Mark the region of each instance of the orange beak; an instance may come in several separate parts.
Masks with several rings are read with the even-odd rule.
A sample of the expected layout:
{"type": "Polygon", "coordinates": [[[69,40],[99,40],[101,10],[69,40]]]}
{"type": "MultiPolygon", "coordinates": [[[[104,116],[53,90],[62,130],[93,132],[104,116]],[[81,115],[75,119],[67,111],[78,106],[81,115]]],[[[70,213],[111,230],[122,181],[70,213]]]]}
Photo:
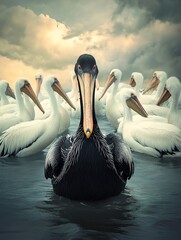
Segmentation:
{"type": "Polygon", "coordinates": [[[59,95],[63,97],[66,102],[75,110],[76,110],[76,109],[70,99],[67,95],[65,91],[63,89],[58,81],[56,82],[52,85],[53,90],[59,94],[59,95]]]}
{"type": "Polygon", "coordinates": [[[148,114],[147,113],[138,99],[133,93],[132,96],[128,99],[126,101],[128,107],[132,109],[140,115],[144,117],[148,117],[148,114]]]}
{"type": "Polygon", "coordinates": [[[114,83],[116,79],[114,73],[114,72],[111,74],[110,74],[107,80],[103,91],[100,97],[99,96],[99,100],[103,97],[110,86],[114,83]]]}
{"type": "Polygon", "coordinates": [[[30,97],[33,101],[39,108],[44,114],[44,110],[42,106],[41,105],[41,104],[38,99],[31,86],[29,82],[24,83],[26,84],[21,88],[22,93],[23,92],[30,97]]]}
{"type": "Polygon", "coordinates": [[[169,99],[171,95],[169,91],[168,92],[167,88],[164,88],[164,89],[161,96],[160,97],[156,105],[160,106],[160,105],[169,99]]]}

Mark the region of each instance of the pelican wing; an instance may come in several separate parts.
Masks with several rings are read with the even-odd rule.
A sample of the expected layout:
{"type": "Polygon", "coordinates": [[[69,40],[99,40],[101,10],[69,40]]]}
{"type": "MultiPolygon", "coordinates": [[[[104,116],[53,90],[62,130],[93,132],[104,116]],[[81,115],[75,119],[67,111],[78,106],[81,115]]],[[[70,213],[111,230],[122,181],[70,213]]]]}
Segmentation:
{"type": "Polygon", "coordinates": [[[60,173],[64,164],[64,160],[69,150],[72,145],[72,136],[71,138],[68,134],[67,136],[62,136],[55,141],[54,144],[52,144],[47,154],[45,161],[44,173],[46,178],[53,178],[54,176],[58,176],[60,173]]]}
{"type": "Polygon", "coordinates": [[[11,113],[6,113],[8,114],[4,114],[1,118],[0,116],[0,134],[4,131],[10,127],[15,125],[19,123],[21,120],[18,115],[14,114],[16,113],[9,114],[11,113]]]}
{"type": "Polygon", "coordinates": [[[34,143],[41,136],[43,132],[43,128],[41,126],[41,122],[39,121],[30,121],[26,122],[23,122],[14,126],[11,127],[4,131],[0,136],[0,157],[7,157],[12,155],[16,155],[17,153],[23,149],[28,147],[34,143]]]}
{"type": "Polygon", "coordinates": [[[162,122],[145,121],[145,122],[140,123],[140,126],[138,122],[133,132],[133,138],[144,146],[148,146],[158,150],[158,151],[168,153],[172,153],[175,149],[176,148],[180,150],[181,148],[181,131],[175,126],[174,125],[162,122]],[[139,130],[137,128],[138,126],[139,130]]]}
{"type": "Polygon", "coordinates": [[[121,136],[117,134],[111,134],[113,133],[106,135],[106,140],[109,145],[111,146],[111,150],[113,155],[114,161],[115,166],[119,175],[125,180],[128,178],[129,179],[130,179],[134,172],[134,163],[132,159],[132,156],[131,151],[129,147],[123,140],[121,136]]]}
{"type": "Polygon", "coordinates": [[[17,110],[16,104],[9,104],[7,105],[2,105],[0,109],[0,116],[3,116],[4,114],[11,113],[11,114],[16,112],[17,110]]]}

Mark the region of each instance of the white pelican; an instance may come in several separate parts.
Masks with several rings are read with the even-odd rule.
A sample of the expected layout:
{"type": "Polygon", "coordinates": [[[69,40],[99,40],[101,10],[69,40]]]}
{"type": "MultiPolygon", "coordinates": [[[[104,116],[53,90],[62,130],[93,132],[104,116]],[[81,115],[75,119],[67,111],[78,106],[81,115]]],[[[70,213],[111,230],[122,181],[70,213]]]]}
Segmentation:
{"type": "Polygon", "coordinates": [[[16,108],[16,102],[10,103],[8,97],[6,96],[10,96],[15,99],[15,97],[14,93],[10,87],[8,82],[5,80],[1,80],[0,83],[0,100],[1,98],[0,107],[1,105],[0,110],[0,117],[4,115],[4,114],[11,113],[15,112],[16,108]]]}
{"type": "Polygon", "coordinates": [[[31,155],[41,151],[49,145],[58,135],[59,130],[61,127],[62,132],[66,130],[69,125],[67,121],[65,122],[62,118],[65,116],[60,116],[60,114],[57,114],[58,108],[56,98],[53,91],[55,91],[61,96],[74,108],[73,104],[71,102],[62,88],[59,82],[56,77],[51,76],[44,79],[46,89],[49,95],[51,103],[51,107],[52,113],[48,118],[41,120],[35,120],[21,123],[14,126],[4,131],[0,137],[0,156],[7,157],[13,155],[19,157],[23,157],[31,155]]]}
{"type": "Polygon", "coordinates": [[[121,70],[117,69],[113,69],[110,73],[107,80],[103,91],[102,94],[99,99],[100,100],[104,95],[110,86],[112,85],[112,89],[111,90],[108,94],[106,98],[106,117],[113,127],[117,129],[118,125],[118,118],[122,115],[123,111],[122,110],[122,106],[119,99],[120,97],[120,93],[119,95],[120,88],[125,87],[130,87],[129,85],[122,83],[120,83],[121,77],[122,79],[122,74],[121,70]]]}
{"type": "Polygon", "coordinates": [[[79,126],[74,136],[62,136],[52,145],[47,154],[45,162],[45,177],[52,179],[53,188],[56,194],[72,199],[81,200],[95,200],[107,198],[119,194],[124,188],[128,179],[130,179],[134,171],[134,165],[129,147],[122,140],[117,134],[109,134],[105,136],[102,134],[97,122],[94,105],[95,87],[95,83],[98,72],[98,70],[95,59],[92,55],[84,54],[79,57],[75,66],[75,71],[80,93],[81,114],[79,126]]]}
{"type": "Polygon", "coordinates": [[[35,75],[36,85],[36,91],[35,91],[38,98],[45,112],[43,115],[42,115],[37,107],[38,106],[34,106],[35,115],[35,119],[44,119],[50,116],[51,113],[50,104],[49,98],[44,87],[43,81],[43,77],[42,74],[37,74],[35,75]]]}
{"type": "Polygon", "coordinates": [[[43,113],[44,111],[41,105],[32,88],[30,84],[27,80],[22,78],[23,79],[18,79],[15,84],[15,92],[17,107],[17,113],[7,114],[4,115],[0,117],[0,133],[1,133],[8,128],[20,122],[32,120],[32,116],[25,106],[24,101],[22,96],[22,92],[29,96],[40,109],[43,113]]]}
{"type": "MultiPolygon", "coordinates": [[[[34,105],[31,99],[26,94],[22,94],[23,99],[24,103],[24,106],[31,120],[35,118],[35,114],[34,105]]],[[[15,100],[14,103],[10,103],[7,105],[5,105],[1,106],[0,111],[0,116],[2,116],[6,114],[14,114],[16,115],[18,111],[18,105],[15,100]]]]}
{"type": "MultiPolygon", "coordinates": [[[[149,102],[149,101],[153,103],[152,100],[155,101],[156,101],[155,96],[156,95],[142,95],[141,92],[143,85],[144,78],[141,72],[134,72],[131,74],[130,85],[134,88],[136,95],[140,101],[146,111],[149,115],[154,115],[166,118],[166,117],[168,113],[168,108],[163,106],[162,107],[158,107],[155,102],[155,104],[144,104],[144,102],[149,102]]],[[[152,78],[156,78],[156,85],[159,82],[156,76],[158,75],[158,76],[162,75],[161,73],[155,72],[154,77],[152,78]]],[[[164,83],[165,78],[162,77],[161,79],[163,80],[161,84],[164,83]]],[[[153,81],[154,83],[153,85],[155,86],[155,81],[153,81]]],[[[131,112],[134,114],[135,114],[135,112],[131,112]]],[[[166,121],[166,119],[162,119],[165,121],[166,121]]],[[[160,95],[162,94],[160,93],[159,93],[160,95]]],[[[164,75],[164,73],[162,74],[164,75]]]]}
{"type": "Polygon", "coordinates": [[[181,129],[181,120],[180,122],[181,116],[181,109],[179,109],[178,104],[179,97],[181,93],[181,84],[178,78],[174,76],[172,76],[167,79],[165,88],[159,100],[158,101],[157,105],[159,105],[166,101],[170,98],[170,104],[168,113],[167,117],[168,121],[168,123],[174,124],[176,126],[181,129]]]}
{"type": "Polygon", "coordinates": [[[127,143],[130,146],[131,150],[138,152],[147,154],[156,157],[160,157],[164,154],[172,154],[175,149],[181,150],[181,130],[172,124],[150,120],[142,122],[140,118],[139,121],[134,121],[132,117],[132,113],[130,108],[133,105],[140,108],[145,115],[146,117],[146,113],[135,94],[134,90],[128,89],[122,89],[122,102],[124,109],[124,116],[122,128],[121,133],[122,131],[123,138],[127,143]]]}
{"type": "Polygon", "coordinates": [[[104,95],[104,96],[101,100],[100,102],[99,98],[101,97],[102,93],[102,92],[104,88],[100,86],[98,79],[97,77],[96,81],[95,94],[95,111],[97,116],[105,116],[106,112],[106,95],[104,95]]]}
{"type": "Polygon", "coordinates": [[[137,97],[139,98],[141,97],[141,93],[143,88],[143,84],[144,78],[142,73],[140,72],[132,72],[130,81],[129,83],[134,89],[137,97]]]}
{"type": "MultiPolygon", "coordinates": [[[[30,117],[30,120],[33,120],[35,117],[35,111],[34,107],[37,106],[37,105],[34,106],[34,102],[32,102],[31,98],[30,98],[25,94],[23,92],[24,103],[26,110],[28,113],[30,117]]],[[[41,114],[43,115],[45,114],[42,114],[42,111],[41,114]]]]}
{"type": "Polygon", "coordinates": [[[36,74],[35,76],[36,84],[36,88],[35,92],[40,102],[48,98],[47,94],[46,93],[42,87],[43,79],[43,78],[42,74],[36,74]]]}
{"type": "Polygon", "coordinates": [[[67,92],[68,97],[69,97],[74,104],[75,108],[77,109],[75,110],[74,110],[68,105],[66,101],[63,101],[62,103],[62,107],[63,105],[64,109],[66,109],[71,117],[80,117],[80,105],[79,100],[80,96],[79,95],[78,86],[75,73],[73,72],[70,77],[71,79],[72,87],[71,91],[67,92]]]}
{"type": "Polygon", "coordinates": [[[9,101],[7,96],[9,96],[15,99],[15,96],[10,86],[9,87],[9,83],[5,80],[1,80],[0,83],[0,101],[1,99],[0,104],[1,106],[9,104],[9,101]]]}
{"type": "MultiPolygon", "coordinates": [[[[69,98],[73,103],[74,101],[74,105],[76,109],[77,110],[73,110],[72,112],[72,107],[63,99],[59,97],[59,95],[55,92],[58,104],[59,112],[64,112],[64,114],[61,114],[66,118],[64,119],[68,119],[68,114],[71,116],[73,113],[73,111],[76,112],[78,111],[77,108],[80,107],[76,105],[77,101],[78,101],[78,105],[79,105],[79,101],[76,98],[78,95],[78,91],[76,96],[76,87],[74,83],[75,81],[73,80],[74,76],[72,74],[72,80],[73,88],[71,92],[66,93],[69,98]]],[[[50,101],[46,88],[43,78],[42,79],[39,75],[35,75],[37,76],[37,93],[39,97],[40,87],[44,89],[44,98],[40,101],[42,106],[45,111],[45,112],[43,115],[39,112],[37,107],[35,105],[35,119],[43,119],[48,118],[51,114],[51,105],[50,101]]]]}
{"type": "Polygon", "coordinates": [[[164,89],[167,78],[167,73],[164,71],[155,71],[150,82],[143,92],[142,94],[143,94],[140,99],[142,104],[156,104],[157,102],[157,101],[161,95],[163,90],[164,89]],[[149,95],[143,95],[152,89],[156,89],[154,93],[149,95]]]}

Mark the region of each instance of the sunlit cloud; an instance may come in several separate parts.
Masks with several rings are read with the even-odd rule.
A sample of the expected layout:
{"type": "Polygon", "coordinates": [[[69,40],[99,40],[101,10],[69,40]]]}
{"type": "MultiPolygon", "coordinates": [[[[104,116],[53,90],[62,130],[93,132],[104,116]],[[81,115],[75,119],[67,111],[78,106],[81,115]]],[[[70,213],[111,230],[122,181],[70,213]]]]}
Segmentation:
{"type": "MultiPolygon", "coordinates": [[[[81,53],[89,53],[95,55],[99,69],[99,80],[103,83],[112,68],[118,68],[122,70],[124,80],[128,79],[133,71],[141,71],[146,79],[150,77],[155,69],[165,70],[170,75],[175,75],[179,78],[181,73],[180,66],[181,57],[180,42],[181,23],[177,20],[173,21],[170,13],[168,21],[164,13],[155,19],[153,13],[154,9],[160,9],[160,3],[154,1],[147,6],[141,5],[143,0],[126,2],[128,1],[109,0],[106,5],[102,0],[97,2],[96,6],[91,2],[86,4],[81,0],[76,2],[69,0],[62,3],[59,12],[53,4],[47,3],[46,8],[39,2],[33,0],[29,5],[29,9],[19,5],[11,6],[9,2],[5,6],[0,5],[0,79],[6,79],[12,82],[19,77],[22,76],[32,79],[34,85],[34,76],[38,71],[44,75],[54,74],[61,78],[64,85],[71,86],[70,75],[74,68],[75,61],[81,53]],[[44,9],[41,13],[40,9],[44,9]]],[[[57,6],[60,6],[60,1],[56,0],[57,6]]]]}

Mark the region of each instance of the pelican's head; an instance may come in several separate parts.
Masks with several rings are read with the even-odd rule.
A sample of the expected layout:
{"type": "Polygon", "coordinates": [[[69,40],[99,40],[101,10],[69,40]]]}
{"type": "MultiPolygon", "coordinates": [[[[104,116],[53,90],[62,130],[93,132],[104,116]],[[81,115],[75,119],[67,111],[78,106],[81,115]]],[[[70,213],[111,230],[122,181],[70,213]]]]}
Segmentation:
{"type": "Polygon", "coordinates": [[[99,96],[99,100],[103,97],[111,85],[116,82],[119,83],[122,77],[122,73],[121,70],[117,69],[112,69],[108,77],[103,91],[100,97],[99,96]]]}
{"type": "Polygon", "coordinates": [[[138,72],[134,72],[131,74],[131,78],[129,84],[133,87],[135,87],[137,85],[142,86],[143,82],[143,78],[144,80],[142,73],[138,72]]]}
{"type": "Polygon", "coordinates": [[[83,129],[86,137],[89,138],[91,135],[93,131],[93,122],[94,106],[93,106],[95,86],[96,84],[96,80],[98,73],[98,69],[95,58],[91,55],[87,54],[80,55],[75,65],[74,71],[75,71],[77,78],[79,88],[81,105],[82,114],[81,116],[83,123],[83,129]]]}
{"type": "Polygon", "coordinates": [[[47,91],[47,92],[51,91],[52,88],[53,90],[53,91],[57,92],[63,99],[64,97],[64,99],[75,111],[75,108],[73,104],[66,93],[63,89],[57,77],[53,76],[49,76],[45,78],[44,79],[44,86],[47,91]]]}
{"type": "Polygon", "coordinates": [[[40,92],[40,90],[43,80],[43,76],[41,74],[37,74],[36,73],[35,78],[37,84],[36,91],[36,92],[37,97],[40,92]]]}
{"type": "Polygon", "coordinates": [[[40,74],[36,74],[35,76],[35,80],[40,81],[44,80],[43,79],[43,76],[40,74]]]}
{"type": "Polygon", "coordinates": [[[0,83],[0,95],[3,94],[4,94],[11,97],[15,99],[15,96],[13,91],[9,85],[9,83],[5,80],[1,80],[0,83]]]}
{"type": "Polygon", "coordinates": [[[153,74],[152,78],[150,82],[143,92],[143,94],[144,94],[150,90],[153,89],[153,90],[157,88],[160,82],[165,81],[166,81],[167,77],[167,76],[166,72],[162,71],[155,71],[153,74]]]}
{"type": "Polygon", "coordinates": [[[178,78],[174,76],[170,77],[169,77],[166,82],[165,87],[157,103],[158,107],[160,105],[169,99],[170,97],[171,96],[178,99],[181,91],[181,84],[178,78]]]}
{"type": "Polygon", "coordinates": [[[44,114],[44,110],[36,95],[31,86],[31,85],[28,80],[24,78],[21,78],[19,79],[15,82],[15,93],[17,93],[17,91],[23,92],[24,93],[30,97],[33,101],[39,108],[44,114]]]}
{"type": "Polygon", "coordinates": [[[144,117],[148,117],[148,114],[147,113],[138,99],[136,95],[136,93],[133,89],[127,88],[122,88],[120,92],[122,103],[127,105],[128,107],[132,109],[140,115],[144,117]]]}

